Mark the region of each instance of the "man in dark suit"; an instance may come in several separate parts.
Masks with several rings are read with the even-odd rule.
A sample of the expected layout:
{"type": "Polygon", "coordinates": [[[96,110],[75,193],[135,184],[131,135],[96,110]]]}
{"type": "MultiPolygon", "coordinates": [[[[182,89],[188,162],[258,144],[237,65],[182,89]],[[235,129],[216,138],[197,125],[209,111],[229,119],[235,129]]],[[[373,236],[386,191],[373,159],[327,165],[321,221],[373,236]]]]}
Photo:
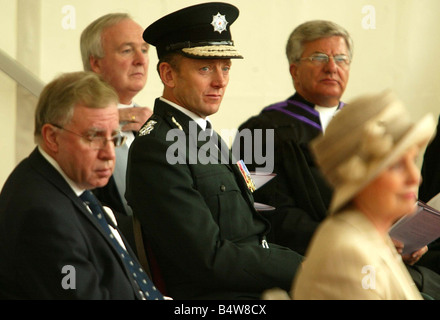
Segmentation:
{"type": "Polygon", "coordinates": [[[227,148],[210,128],[208,117],[218,111],[228,83],[231,59],[242,58],[235,48],[231,39],[230,28],[238,16],[238,9],[232,5],[219,3],[208,3],[185,8],[162,18],[151,25],[144,31],[144,40],[156,47],[159,59],[158,71],[164,86],[163,97],[156,99],[153,115],[141,129],[130,149],[127,176],[127,200],[141,224],[147,244],[155,256],[169,295],[177,299],[259,299],[263,291],[273,287],[290,288],[295,273],[303,257],[288,248],[268,243],[265,238],[270,225],[254,208],[252,194],[238,165],[230,160],[227,148]]]}
{"type": "Polygon", "coordinates": [[[0,195],[0,299],[129,299],[162,298],[161,294],[154,288],[142,269],[133,270],[132,266],[139,265],[125,239],[120,235],[112,211],[99,205],[89,189],[105,185],[112,174],[115,163],[115,148],[124,142],[119,130],[117,103],[118,98],[113,88],[93,73],[77,72],[62,75],[47,85],[40,96],[35,115],[35,140],[38,145],[32,153],[16,167],[7,180],[0,195]],[[136,282],[141,277],[145,282],[136,282]]]}

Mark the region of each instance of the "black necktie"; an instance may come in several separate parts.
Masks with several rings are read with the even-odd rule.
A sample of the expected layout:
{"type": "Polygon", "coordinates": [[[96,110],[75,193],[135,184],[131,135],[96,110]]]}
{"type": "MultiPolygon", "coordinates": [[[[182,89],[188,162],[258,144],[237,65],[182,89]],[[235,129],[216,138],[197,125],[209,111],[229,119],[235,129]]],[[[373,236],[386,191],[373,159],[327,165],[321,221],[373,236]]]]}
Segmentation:
{"type": "Polygon", "coordinates": [[[96,198],[91,191],[87,190],[79,197],[85,202],[92,212],[94,217],[96,218],[101,226],[111,239],[120,256],[126,265],[130,272],[131,278],[133,279],[136,289],[139,289],[142,298],[150,300],[162,300],[165,298],[154,285],[140,265],[130,255],[121,245],[115,237],[112,232],[105,217],[104,210],[96,198]]]}
{"type": "Polygon", "coordinates": [[[205,131],[209,132],[209,134],[211,137],[211,142],[213,142],[216,146],[220,152],[220,155],[221,163],[225,164],[229,164],[229,151],[228,147],[226,143],[217,132],[213,129],[211,124],[210,121],[206,121],[206,127],[205,131]]]}

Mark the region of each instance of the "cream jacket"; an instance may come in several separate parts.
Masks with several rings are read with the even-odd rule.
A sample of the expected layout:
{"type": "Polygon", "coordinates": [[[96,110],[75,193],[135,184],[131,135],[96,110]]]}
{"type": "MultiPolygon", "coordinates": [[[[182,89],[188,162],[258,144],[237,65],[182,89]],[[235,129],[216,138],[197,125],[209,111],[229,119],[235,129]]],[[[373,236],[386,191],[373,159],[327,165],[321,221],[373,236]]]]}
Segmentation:
{"type": "Polygon", "coordinates": [[[389,237],[385,239],[381,236],[371,222],[359,211],[349,209],[327,218],[318,229],[307,251],[305,261],[295,278],[291,293],[293,299],[384,299],[389,300],[422,299],[401,258],[389,237]]]}

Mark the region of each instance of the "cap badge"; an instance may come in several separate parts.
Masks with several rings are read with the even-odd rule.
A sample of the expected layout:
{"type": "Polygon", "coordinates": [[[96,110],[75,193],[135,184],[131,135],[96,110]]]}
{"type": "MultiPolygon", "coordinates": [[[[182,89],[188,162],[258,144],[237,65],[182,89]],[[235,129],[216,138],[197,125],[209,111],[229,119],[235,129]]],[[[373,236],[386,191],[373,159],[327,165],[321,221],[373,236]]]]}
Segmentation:
{"type": "Polygon", "coordinates": [[[213,16],[213,20],[210,24],[214,27],[214,31],[216,31],[220,33],[220,34],[227,29],[226,28],[226,27],[228,23],[226,20],[225,15],[221,15],[220,13],[217,13],[217,15],[213,16]]]}

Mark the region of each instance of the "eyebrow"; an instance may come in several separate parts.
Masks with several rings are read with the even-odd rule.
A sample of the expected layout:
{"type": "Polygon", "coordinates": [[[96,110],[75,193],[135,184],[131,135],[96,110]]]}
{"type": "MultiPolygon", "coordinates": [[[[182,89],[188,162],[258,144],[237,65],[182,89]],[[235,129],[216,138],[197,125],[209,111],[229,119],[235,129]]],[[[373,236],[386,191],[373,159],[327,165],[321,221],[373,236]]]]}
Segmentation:
{"type": "MultiPolygon", "coordinates": [[[[102,129],[94,128],[90,128],[84,133],[90,135],[105,136],[105,134],[106,130],[102,129]]],[[[115,129],[111,131],[111,136],[113,136],[119,133],[121,131],[117,129],[115,129]]]]}
{"type": "MultiPolygon", "coordinates": [[[[128,46],[138,46],[138,44],[134,42],[126,42],[122,43],[119,47],[128,46]]],[[[141,45],[141,47],[145,47],[149,48],[151,46],[148,43],[144,42],[141,45]]]]}
{"type": "MultiPolygon", "coordinates": [[[[329,54],[320,51],[316,51],[311,54],[323,54],[327,55],[329,54]]],[[[338,53],[332,56],[343,55],[347,56],[350,54],[346,53],[338,53]]]]}
{"type": "Polygon", "coordinates": [[[89,128],[84,131],[87,134],[99,134],[105,132],[105,130],[103,129],[101,129],[93,127],[91,128],[89,128]]]}

